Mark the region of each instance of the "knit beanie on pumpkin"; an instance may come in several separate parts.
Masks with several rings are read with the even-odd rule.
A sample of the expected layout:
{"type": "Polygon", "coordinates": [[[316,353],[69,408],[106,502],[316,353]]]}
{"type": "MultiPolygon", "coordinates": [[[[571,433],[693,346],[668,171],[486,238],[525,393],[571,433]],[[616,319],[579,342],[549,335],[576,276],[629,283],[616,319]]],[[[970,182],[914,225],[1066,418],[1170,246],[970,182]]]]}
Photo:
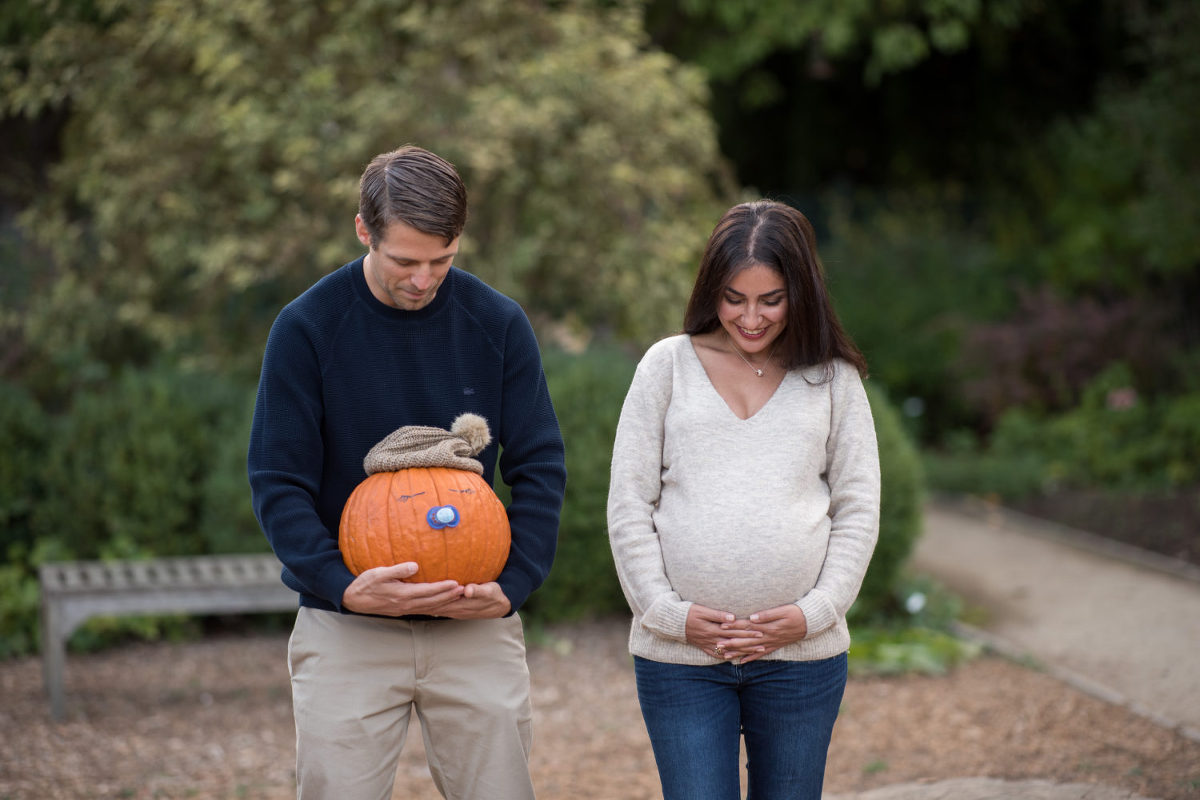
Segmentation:
{"type": "Polygon", "coordinates": [[[363,466],[368,475],[381,472],[393,472],[413,467],[423,468],[440,467],[466,470],[482,476],[484,467],[474,456],[481,452],[492,440],[486,419],[470,412],[457,416],[449,430],[426,426],[404,426],[385,437],[370,450],[364,459],[363,466]]]}

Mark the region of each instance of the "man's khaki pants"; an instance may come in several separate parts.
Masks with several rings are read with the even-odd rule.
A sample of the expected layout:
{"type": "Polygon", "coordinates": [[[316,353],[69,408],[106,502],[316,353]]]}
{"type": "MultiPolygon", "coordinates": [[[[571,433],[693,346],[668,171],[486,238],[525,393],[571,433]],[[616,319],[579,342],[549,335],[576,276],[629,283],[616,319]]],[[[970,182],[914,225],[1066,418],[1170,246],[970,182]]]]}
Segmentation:
{"type": "Polygon", "coordinates": [[[515,615],[503,619],[414,621],[348,615],[301,607],[288,648],[297,738],[297,795],[300,800],[388,800],[413,708],[419,716],[431,775],[441,795],[452,800],[518,800],[535,797],[528,768],[532,728],[529,678],[521,620],[515,615]]]}

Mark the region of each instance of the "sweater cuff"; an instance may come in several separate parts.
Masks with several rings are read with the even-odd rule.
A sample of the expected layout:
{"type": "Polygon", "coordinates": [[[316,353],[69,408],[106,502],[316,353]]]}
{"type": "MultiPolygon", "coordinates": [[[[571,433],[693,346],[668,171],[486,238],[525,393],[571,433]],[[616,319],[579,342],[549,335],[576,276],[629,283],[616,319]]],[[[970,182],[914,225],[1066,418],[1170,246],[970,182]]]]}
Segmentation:
{"type": "Polygon", "coordinates": [[[642,625],[659,636],[686,643],[686,626],[688,614],[693,602],[663,599],[652,606],[642,618],[642,625]]]}
{"type": "Polygon", "coordinates": [[[528,579],[519,573],[515,571],[500,575],[496,580],[501,590],[510,603],[510,610],[505,616],[513,616],[524,604],[532,593],[532,588],[528,579]]]}
{"type": "Polygon", "coordinates": [[[838,615],[833,603],[824,594],[814,590],[795,603],[805,615],[807,626],[805,639],[809,639],[825,631],[837,623],[838,615]]]}
{"type": "Polygon", "coordinates": [[[329,564],[321,573],[318,582],[320,590],[314,593],[331,604],[340,612],[347,612],[343,605],[343,599],[346,590],[356,577],[339,559],[329,564]]]}

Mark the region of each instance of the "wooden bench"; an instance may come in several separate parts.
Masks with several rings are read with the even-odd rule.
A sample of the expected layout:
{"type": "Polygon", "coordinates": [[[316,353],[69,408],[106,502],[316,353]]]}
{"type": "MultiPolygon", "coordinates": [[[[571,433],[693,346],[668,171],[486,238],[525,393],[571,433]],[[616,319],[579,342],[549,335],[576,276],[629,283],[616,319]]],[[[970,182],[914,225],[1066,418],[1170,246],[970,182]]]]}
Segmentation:
{"type": "Polygon", "coordinates": [[[54,719],[64,718],[64,670],[67,641],[78,626],[92,617],[155,614],[230,614],[296,610],[298,602],[297,594],[280,582],[280,562],[271,554],[163,558],[147,560],[55,562],[43,564],[38,571],[41,588],[41,638],[44,681],[54,719]]]}

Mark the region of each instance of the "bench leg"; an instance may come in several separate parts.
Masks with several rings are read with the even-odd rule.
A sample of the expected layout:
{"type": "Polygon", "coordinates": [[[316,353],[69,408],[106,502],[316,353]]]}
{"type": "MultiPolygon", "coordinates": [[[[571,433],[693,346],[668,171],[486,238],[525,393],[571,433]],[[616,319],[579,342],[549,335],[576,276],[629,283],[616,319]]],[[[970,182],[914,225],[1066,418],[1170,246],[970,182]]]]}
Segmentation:
{"type": "Polygon", "coordinates": [[[43,597],[42,608],[41,645],[42,652],[44,685],[50,702],[51,717],[55,720],[62,720],[65,713],[64,682],[65,646],[61,607],[52,601],[47,602],[43,597]]]}

